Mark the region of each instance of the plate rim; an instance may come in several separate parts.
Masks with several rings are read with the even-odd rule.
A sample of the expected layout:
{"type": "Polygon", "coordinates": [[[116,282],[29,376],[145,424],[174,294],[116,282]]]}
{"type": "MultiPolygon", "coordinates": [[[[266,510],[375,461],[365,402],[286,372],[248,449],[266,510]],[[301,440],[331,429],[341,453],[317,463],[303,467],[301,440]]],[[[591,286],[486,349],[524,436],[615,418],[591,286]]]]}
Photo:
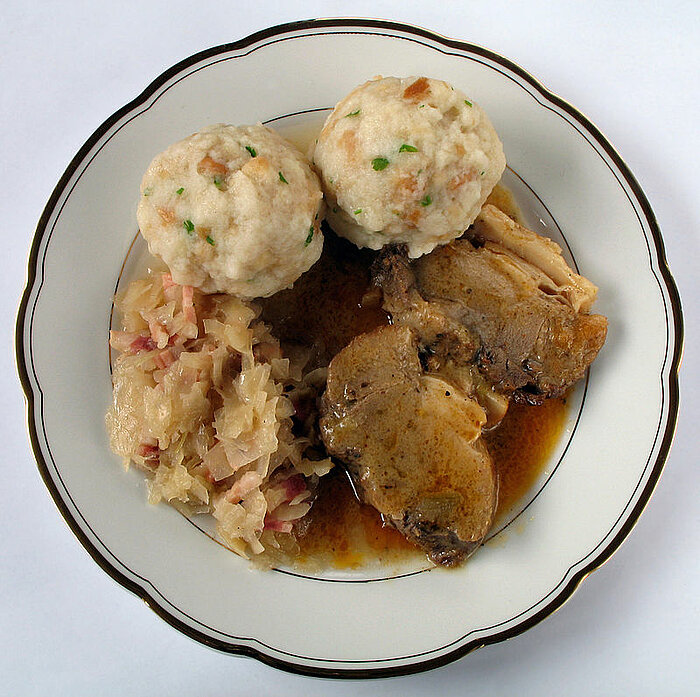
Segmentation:
{"type": "Polygon", "coordinates": [[[563,605],[587,576],[605,563],[620,546],[635,525],[653,493],[668,457],[676,429],[679,405],[679,371],[683,349],[684,327],[680,296],[668,265],[661,231],[648,199],[630,169],[598,128],[580,110],[549,90],[538,80],[511,60],[478,45],[444,36],[424,28],[390,20],[363,18],[330,18],[303,20],[276,25],[253,33],[236,41],[215,46],[190,55],[162,72],[136,97],[106,119],[90,136],[72,159],[54,189],[37,224],[29,253],[27,279],[18,310],[15,328],[15,359],[26,402],[26,420],[31,447],[42,479],[65,522],[94,561],[119,584],[140,598],[160,617],[186,636],[220,652],[251,657],[277,668],[303,675],[354,679],[396,676],[426,671],[452,662],[481,647],[499,642],[525,632],[563,605]],[[162,606],[143,587],[115,567],[87,536],[74,517],[52,478],[42,452],[35,419],[35,393],[30,380],[24,340],[25,322],[32,293],[36,282],[40,248],[45,237],[49,220],[71,178],[92,148],[117,121],[147,100],[172,77],[201,61],[220,54],[246,48],[266,39],[317,28],[378,29],[394,32],[389,37],[398,33],[414,35],[446,47],[477,55],[499,64],[524,80],[545,99],[571,116],[588,132],[611,160],[625,180],[648,225],[654,245],[660,278],[664,282],[672,313],[667,318],[667,327],[674,344],[668,372],[668,413],[657,456],[643,490],[624,523],[605,548],[574,574],[546,605],[536,613],[509,629],[474,640],[433,658],[395,666],[375,668],[332,668],[293,662],[266,653],[252,646],[227,642],[209,636],[185,623],[162,606]]]}

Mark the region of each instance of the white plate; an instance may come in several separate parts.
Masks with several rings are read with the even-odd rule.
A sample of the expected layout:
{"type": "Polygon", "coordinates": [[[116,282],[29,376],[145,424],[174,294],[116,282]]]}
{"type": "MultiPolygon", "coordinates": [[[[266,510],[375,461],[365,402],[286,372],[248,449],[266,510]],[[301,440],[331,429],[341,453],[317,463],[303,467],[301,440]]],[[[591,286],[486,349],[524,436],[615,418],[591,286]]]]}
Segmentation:
{"type": "MultiPolygon", "coordinates": [[[[646,197],[613,148],[587,119],[511,62],[488,51],[407,26],[372,20],[324,20],[280,26],[188,58],[159,77],[136,99],[107,120],[79,151],[57,186],[40,220],[30,255],[29,279],[19,312],[17,332],[18,366],[27,397],[30,437],[43,478],[71,529],[101,567],[183,633],[218,650],[254,656],[276,666],[303,673],[360,677],[412,672],[443,664],[481,646],[521,633],[560,606],[588,573],[606,560],[627,535],[652,493],[670,446],[678,407],[677,371],[682,343],[681,306],[664,257],[662,239],[646,197]],[[112,296],[136,230],[135,211],[141,175],[155,153],[206,124],[268,122],[290,136],[309,132],[335,102],[356,85],[375,75],[432,75],[456,84],[486,109],[502,139],[510,167],[506,177],[533,228],[557,239],[574,265],[600,287],[596,310],[610,318],[608,341],[577,393],[566,432],[541,481],[508,519],[519,516],[518,524],[496,534],[461,570],[370,569],[310,576],[254,571],[171,508],[146,504],[142,477],[136,472],[125,473],[109,450],[102,417],[112,397],[107,342],[112,296]]],[[[139,246],[131,254],[124,279],[138,267],[139,246]]]]}

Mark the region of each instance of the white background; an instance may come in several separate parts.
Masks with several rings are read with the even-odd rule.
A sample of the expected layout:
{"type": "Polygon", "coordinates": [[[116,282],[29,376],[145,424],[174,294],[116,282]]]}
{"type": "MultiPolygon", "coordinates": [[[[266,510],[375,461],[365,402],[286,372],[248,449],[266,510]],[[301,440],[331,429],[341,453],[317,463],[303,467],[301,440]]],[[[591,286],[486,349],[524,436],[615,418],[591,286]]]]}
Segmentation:
{"type": "Polygon", "coordinates": [[[0,229],[2,236],[0,382],[4,414],[0,424],[0,441],[4,446],[2,503],[0,507],[0,693],[10,695],[324,695],[328,694],[439,695],[687,695],[700,693],[700,527],[698,523],[698,390],[700,206],[697,180],[700,54],[700,9],[697,2],[523,2],[496,0],[489,2],[348,2],[147,0],[109,3],[69,0],[58,3],[4,0],[0,9],[0,89],[2,109],[0,136],[0,229]],[[24,406],[13,354],[13,327],[25,276],[29,246],[43,206],[75,152],[109,115],[139,94],[148,83],[169,66],[195,52],[282,22],[325,16],[368,16],[402,21],[483,46],[512,59],[556,93],[582,110],[608,137],[635,174],[654,208],[664,235],[669,262],[680,289],[686,320],[686,352],[681,372],[682,404],[677,435],[666,469],[648,507],[627,541],[608,563],[586,580],[564,608],[520,637],[481,650],[449,666],[420,675],[362,683],[321,680],[286,674],[245,658],[220,655],[180,635],[100,570],[71,534],[42,483],[28,444],[24,406]]]}

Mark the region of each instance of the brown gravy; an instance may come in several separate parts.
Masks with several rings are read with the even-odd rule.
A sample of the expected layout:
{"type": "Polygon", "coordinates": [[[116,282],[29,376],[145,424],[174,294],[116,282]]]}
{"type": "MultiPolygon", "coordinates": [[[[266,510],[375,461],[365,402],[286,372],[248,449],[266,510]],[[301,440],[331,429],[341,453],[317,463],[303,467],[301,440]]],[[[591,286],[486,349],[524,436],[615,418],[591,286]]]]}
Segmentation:
{"type": "Polygon", "coordinates": [[[561,435],[567,419],[568,409],[566,397],[555,399],[549,399],[539,406],[530,406],[519,404],[510,404],[506,416],[498,427],[492,431],[484,433],[486,444],[498,471],[499,479],[499,497],[497,513],[497,519],[505,514],[527,493],[543,471],[561,435]]]}
{"type": "Polygon", "coordinates": [[[360,248],[326,229],[324,233],[324,247],[321,257],[312,268],[300,277],[291,289],[282,291],[262,301],[262,318],[285,348],[290,345],[305,346],[313,351],[306,369],[310,370],[325,365],[356,336],[369,332],[389,322],[388,314],[381,308],[381,293],[371,287],[370,266],[377,252],[360,248]]]}
{"type": "Polygon", "coordinates": [[[301,552],[295,563],[303,567],[308,565],[346,569],[357,568],[375,560],[386,565],[407,555],[421,555],[420,551],[391,526],[384,525],[380,515],[374,508],[359,502],[345,472],[341,466],[337,466],[333,471],[321,479],[317,500],[305,519],[305,528],[302,535],[296,535],[301,552]]]}
{"type": "Polygon", "coordinates": [[[521,211],[511,192],[501,184],[497,184],[487,198],[486,203],[494,205],[507,215],[520,224],[525,226],[525,222],[521,211]]]}

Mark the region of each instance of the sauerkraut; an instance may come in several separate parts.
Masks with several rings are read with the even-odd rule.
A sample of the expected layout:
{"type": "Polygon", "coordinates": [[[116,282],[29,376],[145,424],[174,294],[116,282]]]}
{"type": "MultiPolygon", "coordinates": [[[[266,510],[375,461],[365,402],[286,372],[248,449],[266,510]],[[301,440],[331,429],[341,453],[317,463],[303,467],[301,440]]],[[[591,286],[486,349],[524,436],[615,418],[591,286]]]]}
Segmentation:
{"type": "Polygon", "coordinates": [[[309,390],[302,377],[303,357],[286,358],[266,325],[258,319],[258,307],[229,295],[205,295],[193,287],[175,284],[170,274],[153,272],[145,279],[132,282],[115,303],[123,321],[123,330],[110,332],[110,346],[120,352],[113,364],[113,403],[105,417],[112,450],[122,457],[127,468],[131,462],[148,473],[148,498],[151,503],[166,501],[188,514],[210,513],[216,518],[218,535],[233,550],[246,558],[293,547],[293,527],[310,509],[318,479],[333,467],[329,458],[314,459],[310,437],[293,433],[294,395],[309,390]]]}

